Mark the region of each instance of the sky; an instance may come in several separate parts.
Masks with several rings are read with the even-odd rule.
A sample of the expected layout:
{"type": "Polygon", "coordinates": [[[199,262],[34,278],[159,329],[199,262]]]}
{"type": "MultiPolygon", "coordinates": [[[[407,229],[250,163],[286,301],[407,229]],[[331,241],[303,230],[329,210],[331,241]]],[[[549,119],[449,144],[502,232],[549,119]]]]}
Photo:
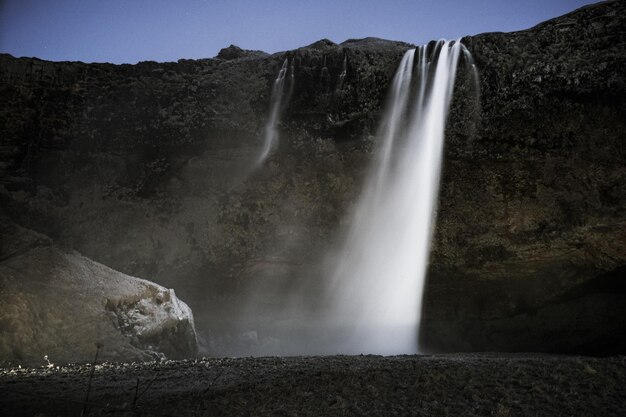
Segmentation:
{"type": "Polygon", "coordinates": [[[420,44],[439,38],[450,39],[487,32],[522,30],[595,1],[589,0],[313,0],[12,0],[0,0],[0,52],[55,61],[131,63],[148,60],[160,62],[214,57],[221,48],[234,44],[245,49],[262,50],[269,53],[295,49],[325,38],[340,43],[347,39],[371,36],[420,44]]]}

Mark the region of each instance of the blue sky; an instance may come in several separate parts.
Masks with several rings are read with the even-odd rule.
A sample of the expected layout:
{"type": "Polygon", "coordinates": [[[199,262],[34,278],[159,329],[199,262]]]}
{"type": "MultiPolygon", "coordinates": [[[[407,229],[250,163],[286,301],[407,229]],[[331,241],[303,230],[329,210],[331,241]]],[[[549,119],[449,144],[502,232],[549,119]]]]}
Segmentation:
{"type": "Polygon", "coordinates": [[[245,49],[257,49],[272,53],[304,46],[322,38],[328,38],[338,43],[350,38],[372,36],[421,44],[433,39],[450,38],[487,32],[520,30],[594,2],[590,0],[379,0],[299,0],[270,1],[258,0],[0,0],[0,51],[17,56],[34,56],[52,61],[73,60],[89,62],[135,63],[142,60],[175,61],[181,58],[195,59],[213,57],[223,47],[233,43],[245,49]]]}

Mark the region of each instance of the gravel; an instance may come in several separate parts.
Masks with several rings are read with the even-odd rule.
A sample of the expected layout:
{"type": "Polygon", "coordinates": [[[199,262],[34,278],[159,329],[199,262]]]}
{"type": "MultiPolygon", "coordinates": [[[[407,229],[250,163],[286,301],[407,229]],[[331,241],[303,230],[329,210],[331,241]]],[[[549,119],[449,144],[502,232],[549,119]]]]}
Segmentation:
{"type": "Polygon", "coordinates": [[[281,357],[253,358],[205,358],[193,360],[134,363],[105,363],[96,365],[88,402],[84,402],[92,366],[88,364],[60,366],[48,365],[38,368],[0,368],[0,416],[79,416],[85,407],[84,415],[159,416],[505,416],[626,416],[626,356],[604,358],[531,354],[456,354],[382,357],[375,356],[281,357]]]}

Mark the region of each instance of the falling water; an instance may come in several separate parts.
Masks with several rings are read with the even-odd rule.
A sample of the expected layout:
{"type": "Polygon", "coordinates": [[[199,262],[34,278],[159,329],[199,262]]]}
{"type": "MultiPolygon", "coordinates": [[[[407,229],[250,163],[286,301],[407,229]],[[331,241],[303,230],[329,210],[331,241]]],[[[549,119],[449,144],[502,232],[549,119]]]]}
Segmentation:
{"type": "Polygon", "coordinates": [[[290,95],[293,89],[294,81],[294,73],[293,62],[289,69],[288,57],[283,63],[278,75],[273,84],[270,102],[270,110],[269,117],[265,129],[265,138],[263,148],[258,160],[258,166],[266,160],[270,153],[278,145],[278,131],[277,127],[284,104],[288,101],[290,95]],[[288,91],[285,93],[286,75],[290,68],[291,74],[288,91]]]}
{"type": "Polygon", "coordinates": [[[342,70],[339,76],[337,85],[336,90],[341,90],[343,86],[347,73],[347,55],[344,55],[342,70]]]}
{"type": "Polygon", "coordinates": [[[424,282],[433,230],[441,168],[445,126],[460,54],[464,48],[459,41],[440,41],[430,47],[426,45],[406,52],[393,79],[388,107],[384,116],[379,133],[380,147],[377,158],[357,207],[351,228],[340,255],[341,260],[334,273],[329,293],[331,304],[328,308],[328,321],[346,335],[346,339],[334,348],[341,353],[373,353],[386,354],[413,353],[417,351],[417,338],[424,282]]]}

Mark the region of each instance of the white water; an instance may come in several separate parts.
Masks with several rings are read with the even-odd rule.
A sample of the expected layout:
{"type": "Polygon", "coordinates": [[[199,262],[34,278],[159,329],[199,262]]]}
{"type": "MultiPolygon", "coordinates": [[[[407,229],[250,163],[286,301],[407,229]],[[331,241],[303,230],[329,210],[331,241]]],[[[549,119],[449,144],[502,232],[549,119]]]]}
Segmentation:
{"type": "Polygon", "coordinates": [[[338,91],[342,89],[347,73],[347,55],[344,55],[343,63],[342,68],[342,72],[340,73],[336,89],[338,91]]]}
{"type": "Polygon", "coordinates": [[[333,353],[363,353],[396,354],[417,352],[419,325],[425,277],[433,233],[442,159],[445,126],[460,54],[464,47],[458,42],[440,41],[433,47],[424,46],[406,52],[393,79],[389,101],[378,136],[380,143],[377,159],[372,167],[341,254],[341,260],[334,273],[328,293],[327,322],[344,335],[333,353]]]}
{"type": "Polygon", "coordinates": [[[258,165],[262,164],[267,158],[271,152],[278,144],[279,135],[277,127],[280,119],[280,115],[284,106],[288,100],[294,85],[294,72],[293,63],[290,69],[291,73],[288,91],[285,93],[286,76],[288,71],[288,59],[286,58],[283,63],[278,75],[273,84],[270,102],[270,111],[268,120],[265,129],[265,136],[263,148],[257,162],[258,165]]]}

